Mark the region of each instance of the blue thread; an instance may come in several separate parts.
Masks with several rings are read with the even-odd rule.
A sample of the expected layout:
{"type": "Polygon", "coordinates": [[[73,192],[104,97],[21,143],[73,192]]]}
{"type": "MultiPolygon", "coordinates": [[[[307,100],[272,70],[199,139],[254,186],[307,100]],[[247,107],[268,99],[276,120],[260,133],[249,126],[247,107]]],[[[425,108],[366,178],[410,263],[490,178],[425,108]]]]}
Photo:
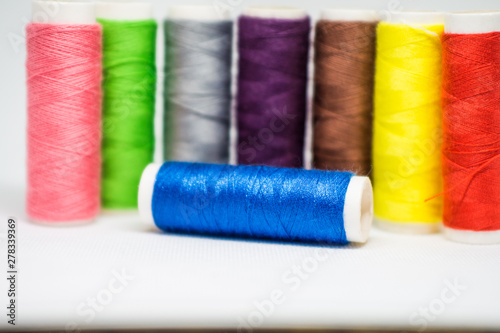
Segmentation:
{"type": "Polygon", "coordinates": [[[321,242],[343,244],[348,243],[344,228],[343,213],[346,191],[353,174],[346,172],[339,172],[277,168],[261,166],[241,166],[219,165],[173,162],[167,162],[161,167],[155,182],[152,204],[153,217],[158,228],[164,231],[240,237],[272,239],[286,241],[321,242]]]}

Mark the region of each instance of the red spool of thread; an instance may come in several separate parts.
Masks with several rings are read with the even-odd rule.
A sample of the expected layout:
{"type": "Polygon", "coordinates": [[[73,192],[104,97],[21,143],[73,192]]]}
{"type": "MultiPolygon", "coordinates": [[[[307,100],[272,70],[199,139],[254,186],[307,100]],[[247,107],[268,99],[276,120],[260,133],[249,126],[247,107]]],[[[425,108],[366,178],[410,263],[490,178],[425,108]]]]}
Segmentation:
{"type": "Polygon", "coordinates": [[[461,242],[479,244],[500,243],[500,13],[496,12],[450,13],[446,20],[443,42],[443,169],[445,191],[444,196],[444,214],[443,221],[446,236],[452,240],[461,242]]]}

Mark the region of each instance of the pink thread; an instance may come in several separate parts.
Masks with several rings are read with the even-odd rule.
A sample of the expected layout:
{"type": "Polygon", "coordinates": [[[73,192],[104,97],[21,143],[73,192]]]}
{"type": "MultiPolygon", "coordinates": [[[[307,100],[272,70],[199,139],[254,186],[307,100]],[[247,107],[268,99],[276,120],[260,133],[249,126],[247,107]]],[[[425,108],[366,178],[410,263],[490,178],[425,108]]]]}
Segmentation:
{"type": "Polygon", "coordinates": [[[100,207],[100,178],[101,160],[100,155],[101,133],[101,82],[102,34],[100,25],[69,25],[32,23],[27,26],[27,76],[28,98],[28,174],[27,213],[32,220],[43,222],[70,222],[91,220],[98,214],[100,207]]]}

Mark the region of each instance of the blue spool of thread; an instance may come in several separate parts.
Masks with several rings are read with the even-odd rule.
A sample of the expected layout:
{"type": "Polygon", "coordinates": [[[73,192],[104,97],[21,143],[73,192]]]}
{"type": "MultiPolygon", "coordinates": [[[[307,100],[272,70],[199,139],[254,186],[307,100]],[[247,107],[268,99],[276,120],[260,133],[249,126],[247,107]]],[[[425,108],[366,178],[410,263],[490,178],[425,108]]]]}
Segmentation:
{"type": "Polygon", "coordinates": [[[139,190],[139,210],[144,221],[166,232],[173,232],[284,241],[345,244],[351,242],[363,243],[367,240],[373,217],[373,197],[371,183],[368,177],[359,177],[347,172],[290,169],[259,166],[242,166],[220,165],[174,162],[168,162],[162,165],[152,163],[144,170],[139,190]]]}

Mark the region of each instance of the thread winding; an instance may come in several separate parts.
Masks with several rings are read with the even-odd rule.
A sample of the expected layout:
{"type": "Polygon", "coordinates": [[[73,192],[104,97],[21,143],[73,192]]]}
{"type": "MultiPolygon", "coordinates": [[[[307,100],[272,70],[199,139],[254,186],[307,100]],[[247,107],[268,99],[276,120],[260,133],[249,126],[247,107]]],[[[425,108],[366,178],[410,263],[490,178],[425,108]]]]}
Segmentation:
{"type": "Polygon", "coordinates": [[[428,199],[442,192],[442,181],[440,156],[441,146],[441,83],[442,71],[441,58],[442,54],[440,38],[444,29],[443,25],[417,27],[381,22],[377,29],[377,52],[376,63],[373,148],[375,215],[380,219],[395,222],[409,223],[437,224],[442,218],[442,198],[428,199]]]}
{"type": "Polygon", "coordinates": [[[103,28],[103,66],[104,74],[103,91],[104,95],[103,106],[103,139],[102,148],[103,154],[102,203],[105,208],[116,209],[129,209],[137,207],[137,189],[143,169],[153,161],[154,149],[154,122],[156,79],[156,68],[155,59],[157,23],[153,20],[127,21],[120,21],[104,19],[97,19],[103,28]]]}
{"type": "Polygon", "coordinates": [[[169,20],[164,23],[166,50],[165,83],[165,125],[164,130],[165,146],[165,158],[170,160],[227,164],[229,161],[229,137],[231,102],[231,78],[233,23],[229,21],[211,22],[200,22],[192,20],[169,20]]]}
{"type": "Polygon", "coordinates": [[[443,39],[443,146],[444,205],[443,222],[445,226],[459,230],[482,231],[491,231],[500,230],[500,87],[500,60],[498,56],[500,49],[500,32],[480,34],[444,34],[443,39]]]}
{"type": "Polygon", "coordinates": [[[237,150],[238,164],[265,165],[279,167],[303,167],[305,120],[307,104],[307,83],[310,22],[309,18],[291,20],[281,19],[266,19],[243,16],[239,20],[239,63],[237,109],[238,143],[237,150]]]}
{"type": "Polygon", "coordinates": [[[237,166],[167,162],[161,168],[157,175],[153,193],[152,206],[154,220],[158,228],[165,231],[253,238],[261,238],[288,241],[321,242],[345,244],[347,241],[343,215],[346,192],[353,173],[277,168],[261,166],[237,166]]]}
{"type": "Polygon", "coordinates": [[[316,29],[315,50],[314,103],[313,107],[314,117],[314,143],[313,150],[315,167],[320,169],[335,170],[347,170],[363,175],[368,175],[371,170],[371,161],[373,92],[376,22],[337,22],[322,20],[317,23],[316,29]]]}
{"type": "Polygon", "coordinates": [[[75,25],[31,23],[26,27],[27,49],[28,131],[28,170],[27,213],[31,219],[42,222],[70,222],[91,220],[98,214],[100,207],[99,193],[100,189],[101,91],[101,28],[98,24],[86,25],[75,25]]]}

